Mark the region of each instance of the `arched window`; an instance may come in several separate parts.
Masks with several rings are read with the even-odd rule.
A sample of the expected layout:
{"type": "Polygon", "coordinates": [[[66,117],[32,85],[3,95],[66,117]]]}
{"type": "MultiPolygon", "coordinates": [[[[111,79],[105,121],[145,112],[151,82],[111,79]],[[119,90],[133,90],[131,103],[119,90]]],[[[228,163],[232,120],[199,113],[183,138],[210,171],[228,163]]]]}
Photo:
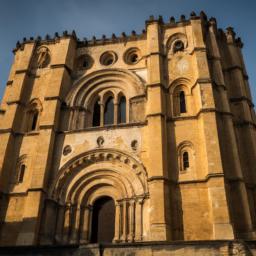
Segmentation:
{"type": "Polygon", "coordinates": [[[118,106],[118,123],[126,123],[126,99],[123,95],[120,99],[118,106]]]}
{"type": "Polygon", "coordinates": [[[180,113],[186,113],[186,104],[185,95],[184,91],[181,91],[179,94],[179,99],[180,109],[180,113]]]}
{"type": "Polygon", "coordinates": [[[104,115],[104,125],[109,125],[114,123],[114,104],[113,97],[109,97],[106,102],[105,104],[104,115]]]}
{"type": "Polygon", "coordinates": [[[42,105],[39,99],[35,99],[31,101],[27,107],[26,114],[26,119],[24,119],[25,123],[24,127],[27,133],[28,132],[39,130],[39,123],[40,115],[42,111],[42,105]]]}
{"type": "Polygon", "coordinates": [[[184,171],[189,168],[189,155],[187,151],[185,151],[184,153],[183,151],[182,159],[183,165],[183,169],[184,171]]]}
{"type": "Polygon", "coordinates": [[[26,167],[25,164],[21,164],[19,169],[17,182],[20,183],[22,183],[24,179],[25,171],[26,167]]]}
{"type": "Polygon", "coordinates": [[[98,101],[99,100],[97,100],[94,105],[93,114],[93,127],[100,126],[100,105],[98,101]]]}

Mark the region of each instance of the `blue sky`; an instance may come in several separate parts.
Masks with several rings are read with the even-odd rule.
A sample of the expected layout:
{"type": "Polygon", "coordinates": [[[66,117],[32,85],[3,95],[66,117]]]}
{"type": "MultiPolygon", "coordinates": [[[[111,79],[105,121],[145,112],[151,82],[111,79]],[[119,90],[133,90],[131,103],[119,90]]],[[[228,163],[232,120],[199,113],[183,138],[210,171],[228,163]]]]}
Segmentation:
{"type": "Polygon", "coordinates": [[[12,49],[15,47],[17,40],[22,40],[23,37],[52,35],[56,32],[60,33],[65,30],[75,30],[80,38],[86,37],[90,38],[94,35],[99,38],[104,34],[109,37],[112,33],[119,35],[124,31],[128,34],[135,29],[138,33],[144,28],[145,20],[152,14],[157,16],[162,15],[164,20],[168,20],[170,16],[175,16],[178,20],[181,14],[189,15],[191,11],[199,12],[203,9],[209,17],[213,16],[217,18],[219,28],[225,28],[229,26],[234,27],[238,36],[242,37],[244,44],[243,51],[251,86],[254,101],[256,104],[256,76],[255,72],[256,68],[256,1],[254,0],[157,0],[69,0],[0,0],[0,7],[0,98],[1,100],[8,75],[13,58],[12,49]]]}

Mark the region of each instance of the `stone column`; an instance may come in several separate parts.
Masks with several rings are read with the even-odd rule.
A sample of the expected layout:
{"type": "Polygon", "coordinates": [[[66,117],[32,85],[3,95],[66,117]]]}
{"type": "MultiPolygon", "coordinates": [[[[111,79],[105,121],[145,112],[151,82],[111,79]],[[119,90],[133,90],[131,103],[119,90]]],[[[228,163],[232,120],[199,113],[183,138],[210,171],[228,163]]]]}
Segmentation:
{"type": "Polygon", "coordinates": [[[100,101],[100,126],[104,126],[104,106],[100,101]]]}
{"type": "Polygon", "coordinates": [[[59,204],[57,216],[57,221],[55,233],[55,240],[57,243],[61,243],[62,239],[63,228],[64,224],[65,208],[64,206],[60,205],[59,204]]]}
{"type": "Polygon", "coordinates": [[[129,201],[129,230],[128,241],[133,242],[134,240],[134,215],[135,199],[134,201],[133,199],[129,201]]]}
{"type": "Polygon", "coordinates": [[[72,211],[73,211],[72,215],[71,232],[70,243],[76,243],[78,242],[79,232],[80,216],[80,207],[78,204],[77,206],[73,206],[72,211]]]}
{"type": "Polygon", "coordinates": [[[127,240],[127,202],[125,201],[124,200],[122,205],[123,205],[122,209],[123,207],[122,222],[122,234],[121,238],[122,242],[128,241],[127,240]]]}
{"type": "Polygon", "coordinates": [[[65,207],[64,221],[63,236],[62,242],[64,243],[68,243],[69,239],[70,228],[71,206],[70,204],[67,204],[65,207]]]}
{"type": "Polygon", "coordinates": [[[91,218],[92,208],[89,206],[85,206],[82,211],[83,211],[81,218],[80,229],[80,243],[89,243],[90,237],[90,226],[91,218]]]}
{"type": "Polygon", "coordinates": [[[118,104],[115,100],[114,105],[114,125],[116,125],[118,121],[118,104]]]}
{"type": "Polygon", "coordinates": [[[119,242],[120,240],[120,223],[121,219],[120,202],[116,202],[115,209],[115,231],[114,242],[119,242]]]}
{"type": "Polygon", "coordinates": [[[135,241],[142,241],[142,209],[143,199],[139,199],[136,201],[135,218],[135,241]]]}

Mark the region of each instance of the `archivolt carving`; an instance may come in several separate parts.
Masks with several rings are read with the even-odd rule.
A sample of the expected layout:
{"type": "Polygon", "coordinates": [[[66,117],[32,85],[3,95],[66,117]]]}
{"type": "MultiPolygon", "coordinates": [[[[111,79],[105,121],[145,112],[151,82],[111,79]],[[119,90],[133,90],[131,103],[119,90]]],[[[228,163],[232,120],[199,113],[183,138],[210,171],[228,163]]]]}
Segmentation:
{"type": "Polygon", "coordinates": [[[120,200],[126,198],[145,197],[148,192],[147,181],[147,174],[141,162],[134,157],[124,152],[112,149],[97,149],[82,154],[72,159],[61,168],[55,182],[52,187],[50,197],[62,203],[71,202],[71,203],[86,204],[90,203],[90,198],[94,196],[94,192],[100,189],[111,192],[112,197],[116,200],[120,200]]]}
{"type": "Polygon", "coordinates": [[[173,94],[175,90],[178,87],[176,86],[181,86],[181,85],[187,88],[188,92],[191,93],[192,93],[192,88],[194,84],[191,80],[185,77],[180,77],[176,79],[171,82],[169,86],[169,90],[170,94],[173,94]]]}
{"type": "Polygon", "coordinates": [[[145,88],[141,79],[136,75],[130,71],[119,69],[106,69],[104,70],[96,71],[79,79],[73,86],[74,86],[68,95],[66,99],[67,105],[71,106],[82,106],[87,108],[92,100],[100,91],[110,89],[116,88],[121,91],[126,93],[127,98],[130,98],[134,96],[144,94],[145,92],[145,88]]]}

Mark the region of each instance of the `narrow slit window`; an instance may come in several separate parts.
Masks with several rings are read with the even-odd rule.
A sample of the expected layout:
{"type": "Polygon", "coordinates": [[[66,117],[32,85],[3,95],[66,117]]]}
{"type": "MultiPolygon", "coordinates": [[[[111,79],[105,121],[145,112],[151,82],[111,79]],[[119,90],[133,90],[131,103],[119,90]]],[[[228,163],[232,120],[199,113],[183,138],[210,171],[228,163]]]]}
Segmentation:
{"type": "Polygon", "coordinates": [[[94,105],[93,116],[93,127],[100,126],[100,105],[98,101],[99,100],[97,100],[94,105]]]}
{"type": "Polygon", "coordinates": [[[188,152],[184,152],[182,157],[183,159],[182,158],[183,162],[183,170],[185,170],[189,168],[189,156],[188,152]]]}
{"type": "Polygon", "coordinates": [[[188,112],[186,110],[186,104],[185,95],[184,91],[181,91],[179,94],[180,111],[180,113],[184,113],[188,112]]]}
{"type": "Polygon", "coordinates": [[[118,123],[126,123],[126,99],[123,95],[120,99],[118,106],[118,123]]]}
{"type": "Polygon", "coordinates": [[[26,167],[25,164],[22,164],[20,167],[18,178],[18,183],[22,183],[24,179],[25,171],[26,167]]]}
{"type": "Polygon", "coordinates": [[[32,120],[31,127],[31,131],[35,131],[37,127],[38,116],[38,112],[34,112],[33,114],[32,112],[32,120]]]}
{"type": "Polygon", "coordinates": [[[110,125],[114,123],[114,104],[113,97],[109,97],[106,102],[105,104],[104,115],[104,125],[110,125]]]}

